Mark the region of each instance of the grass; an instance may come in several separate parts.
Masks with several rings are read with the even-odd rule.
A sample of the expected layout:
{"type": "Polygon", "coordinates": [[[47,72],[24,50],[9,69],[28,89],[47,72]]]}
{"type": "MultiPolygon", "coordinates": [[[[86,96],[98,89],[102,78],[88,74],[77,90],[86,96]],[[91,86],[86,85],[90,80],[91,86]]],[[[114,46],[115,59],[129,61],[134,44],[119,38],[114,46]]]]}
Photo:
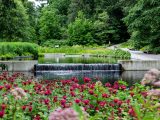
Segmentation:
{"type": "Polygon", "coordinates": [[[9,59],[13,58],[17,56],[31,56],[36,57],[38,54],[38,45],[34,44],[35,43],[21,42],[1,42],[0,47],[0,58],[3,59],[9,59]]]}
{"type": "Polygon", "coordinates": [[[121,49],[114,50],[108,49],[105,47],[91,47],[75,46],[71,46],[73,47],[67,46],[62,46],[64,47],[56,48],[40,47],[39,48],[39,55],[42,56],[44,56],[41,54],[46,53],[58,53],[73,54],[89,54],[96,55],[111,56],[121,58],[130,58],[130,53],[125,51],[119,50],[121,49]]]}

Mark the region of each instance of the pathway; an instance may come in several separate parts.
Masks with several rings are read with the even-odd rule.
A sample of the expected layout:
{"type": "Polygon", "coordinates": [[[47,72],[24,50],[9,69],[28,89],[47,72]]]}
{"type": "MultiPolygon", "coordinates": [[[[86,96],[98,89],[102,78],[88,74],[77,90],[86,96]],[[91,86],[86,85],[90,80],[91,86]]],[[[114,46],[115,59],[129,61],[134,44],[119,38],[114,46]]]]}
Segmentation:
{"type": "MultiPolygon", "coordinates": [[[[131,53],[131,59],[140,60],[160,60],[160,54],[148,54],[144,53],[141,51],[136,51],[130,50],[126,48],[119,48],[121,49],[125,51],[127,51],[131,53]]],[[[120,45],[115,45],[108,48],[111,49],[115,49],[120,47],[118,46],[120,45]]]]}

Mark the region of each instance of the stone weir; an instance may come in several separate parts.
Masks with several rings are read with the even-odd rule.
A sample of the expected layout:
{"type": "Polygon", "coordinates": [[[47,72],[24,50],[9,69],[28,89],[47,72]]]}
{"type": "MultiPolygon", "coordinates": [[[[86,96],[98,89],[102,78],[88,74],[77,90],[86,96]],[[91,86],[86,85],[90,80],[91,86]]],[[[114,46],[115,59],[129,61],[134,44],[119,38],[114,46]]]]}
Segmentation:
{"type": "Polygon", "coordinates": [[[76,71],[91,70],[101,70],[112,71],[110,70],[115,71],[121,71],[122,69],[121,64],[37,64],[34,66],[34,70],[37,71],[76,71]]]}

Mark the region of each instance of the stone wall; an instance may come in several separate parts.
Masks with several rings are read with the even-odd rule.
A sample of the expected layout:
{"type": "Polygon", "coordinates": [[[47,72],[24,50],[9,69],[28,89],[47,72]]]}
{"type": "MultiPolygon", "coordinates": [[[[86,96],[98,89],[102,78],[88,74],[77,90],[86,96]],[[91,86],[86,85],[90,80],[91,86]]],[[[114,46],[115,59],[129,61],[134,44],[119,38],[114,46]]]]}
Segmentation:
{"type": "Polygon", "coordinates": [[[8,66],[8,71],[18,72],[22,72],[33,71],[34,69],[34,65],[39,63],[37,62],[39,61],[33,60],[31,61],[0,61],[0,64],[4,64],[8,66]]]}
{"type": "Polygon", "coordinates": [[[126,70],[131,70],[135,71],[138,70],[136,71],[141,70],[146,70],[144,71],[149,70],[151,70],[149,69],[155,68],[160,70],[160,60],[120,60],[117,62],[121,64],[123,69],[126,70]]]}

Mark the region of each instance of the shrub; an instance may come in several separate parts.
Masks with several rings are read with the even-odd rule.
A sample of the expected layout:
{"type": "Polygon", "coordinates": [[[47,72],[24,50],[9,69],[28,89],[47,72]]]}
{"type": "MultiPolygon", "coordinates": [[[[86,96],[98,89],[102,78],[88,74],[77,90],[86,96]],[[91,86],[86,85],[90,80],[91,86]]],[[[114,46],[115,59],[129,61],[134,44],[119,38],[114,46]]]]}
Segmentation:
{"type": "Polygon", "coordinates": [[[16,56],[24,56],[28,55],[26,56],[30,55],[34,57],[35,59],[38,55],[38,45],[34,44],[35,43],[20,42],[1,42],[0,47],[0,57],[3,59],[8,59],[12,58],[16,56]]]}
{"type": "Polygon", "coordinates": [[[130,58],[130,56],[131,56],[129,52],[118,49],[116,50],[107,49],[103,47],[87,47],[81,46],[75,45],[77,46],[65,46],[58,48],[51,48],[43,47],[39,47],[39,54],[44,53],[58,53],[73,54],[88,54],[95,55],[110,56],[120,58],[130,58]]]}
{"type": "Polygon", "coordinates": [[[106,82],[104,86],[100,81],[95,82],[91,79],[87,77],[83,77],[84,84],[79,84],[79,80],[74,77],[70,79],[57,81],[55,80],[37,80],[31,79],[27,77],[20,73],[14,73],[13,75],[9,75],[6,71],[0,75],[0,119],[7,120],[47,120],[53,118],[53,120],[57,120],[55,117],[60,118],[59,120],[63,120],[64,116],[68,117],[64,120],[73,120],[71,115],[66,109],[80,117],[80,119],[73,119],[76,120],[158,120],[160,114],[158,108],[159,110],[160,105],[158,104],[159,100],[158,98],[153,100],[148,94],[147,92],[149,88],[138,84],[133,85],[132,87],[128,87],[126,83],[122,81],[116,81],[112,84],[106,82]],[[73,108],[78,114],[68,108],[73,108]]]}

